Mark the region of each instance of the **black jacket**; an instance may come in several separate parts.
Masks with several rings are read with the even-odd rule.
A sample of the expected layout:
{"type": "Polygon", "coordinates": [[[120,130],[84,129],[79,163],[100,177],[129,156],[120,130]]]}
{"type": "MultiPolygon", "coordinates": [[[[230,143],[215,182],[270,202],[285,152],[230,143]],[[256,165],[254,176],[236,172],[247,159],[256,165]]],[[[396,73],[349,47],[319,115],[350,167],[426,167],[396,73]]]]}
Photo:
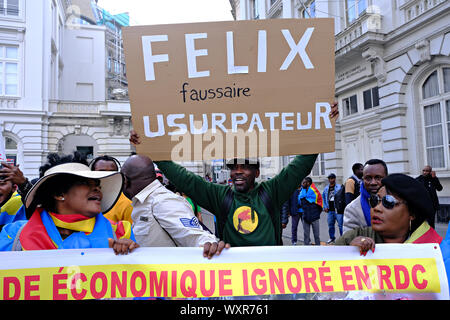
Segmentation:
{"type": "Polygon", "coordinates": [[[439,209],[439,202],[437,194],[436,190],[437,191],[441,191],[443,188],[438,178],[436,177],[426,176],[420,175],[420,176],[416,178],[416,180],[422,183],[428,191],[432,200],[434,209],[437,210],[439,209]]]}
{"type": "Polygon", "coordinates": [[[287,224],[289,219],[289,216],[292,216],[300,214],[302,214],[298,212],[299,205],[298,202],[298,197],[300,190],[298,189],[294,191],[294,192],[288,200],[284,203],[282,207],[281,218],[281,223],[283,224],[287,224]]]}

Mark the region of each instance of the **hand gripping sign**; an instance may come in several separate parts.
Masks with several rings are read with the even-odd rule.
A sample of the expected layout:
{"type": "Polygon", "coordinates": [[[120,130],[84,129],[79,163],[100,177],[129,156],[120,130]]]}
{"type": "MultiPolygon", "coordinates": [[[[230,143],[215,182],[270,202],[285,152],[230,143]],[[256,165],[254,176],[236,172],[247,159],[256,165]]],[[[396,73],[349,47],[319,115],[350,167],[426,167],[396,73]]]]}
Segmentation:
{"type": "Polygon", "coordinates": [[[133,126],[142,139],[137,151],[151,156],[153,160],[199,160],[317,153],[334,151],[334,120],[329,119],[330,105],[334,100],[334,19],[284,19],[163,25],[128,27],[124,29],[123,34],[133,126]]]}
{"type": "Polygon", "coordinates": [[[221,255],[210,260],[203,258],[201,248],[138,248],[130,255],[116,256],[111,249],[59,250],[12,252],[0,252],[0,300],[62,300],[143,297],[190,298],[234,296],[254,296],[287,294],[291,297],[304,298],[313,295],[317,298],[334,299],[449,299],[448,282],[439,245],[435,244],[378,244],[375,253],[369,252],[367,256],[361,256],[357,247],[326,246],[316,247],[304,246],[290,247],[244,247],[227,249],[221,255]]]}

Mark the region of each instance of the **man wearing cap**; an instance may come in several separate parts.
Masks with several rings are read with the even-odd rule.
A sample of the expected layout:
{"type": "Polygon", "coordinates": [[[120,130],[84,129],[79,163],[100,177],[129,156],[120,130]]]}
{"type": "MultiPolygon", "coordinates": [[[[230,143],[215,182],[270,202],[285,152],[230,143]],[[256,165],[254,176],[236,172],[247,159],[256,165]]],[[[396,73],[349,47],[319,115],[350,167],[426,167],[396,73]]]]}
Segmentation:
{"type": "MultiPolygon", "coordinates": [[[[281,170],[279,174],[269,180],[259,183],[254,182],[260,176],[259,162],[251,159],[232,159],[226,164],[229,169],[233,187],[206,182],[203,178],[189,171],[172,161],[156,161],[158,168],[162,170],[165,176],[179,189],[202,207],[215,215],[217,219],[217,229],[219,238],[232,246],[259,246],[282,245],[282,237],[281,212],[282,207],[305,177],[310,173],[317,158],[317,154],[311,155],[297,155],[291,163],[281,170]]],[[[333,103],[329,117],[335,120],[339,114],[337,103],[333,103]]],[[[131,131],[130,142],[134,144],[140,144],[140,137],[135,131],[131,131]]]]}
{"type": "Polygon", "coordinates": [[[288,200],[300,183],[310,172],[315,162],[317,155],[299,155],[276,176],[270,180],[259,183],[254,181],[260,176],[259,162],[251,159],[232,159],[226,164],[229,169],[233,187],[206,182],[200,177],[171,161],[161,161],[157,162],[158,167],[162,170],[168,179],[203,208],[214,214],[217,218],[218,229],[220,238],[233,246],[276,245],[282,244],[281,237],[281,227],[280,214],[283,203],[288,200]],[[271,200],[271,205],[267,206],[267,198],[271,200]]]}
{"type": "Polygon", "coordinates": [[[340,190],[342,186],[340,184],[336,184],[336,175],[332,172],[328,177],[329,184],[325,187],[322,195],[323,201],[323,209],[327,214],[327,219],[330,239],[326,242],[329,244],[334,243],[335,239],[335,224],[337,220],[340,235],[342,236],[343,232],[343,214],[336,213],[334,195],[340,190]]]}

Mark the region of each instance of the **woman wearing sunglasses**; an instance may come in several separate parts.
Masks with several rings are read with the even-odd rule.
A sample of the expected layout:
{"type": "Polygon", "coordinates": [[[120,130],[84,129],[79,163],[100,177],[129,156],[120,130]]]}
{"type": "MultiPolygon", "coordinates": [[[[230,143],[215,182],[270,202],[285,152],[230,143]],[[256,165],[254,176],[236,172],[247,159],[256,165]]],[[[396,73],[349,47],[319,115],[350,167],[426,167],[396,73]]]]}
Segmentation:
{"type": "Polygon", "coordinates": [[[382,185],[376,195],[372,195],[369,200],[371,208],[371,226],[367,227],[354,229],[347,232],[339,239],[336,241],[336,245],[351,245],[359,247],[361,255],[366,255],[369,250],[375,251],[375,243],[441,243],[442,239],[432,227],[426,222],[426,218],[433,209],[432,202],[424,186],[413,178],[403,174],[392,174],[382,179],[382,185]]]}

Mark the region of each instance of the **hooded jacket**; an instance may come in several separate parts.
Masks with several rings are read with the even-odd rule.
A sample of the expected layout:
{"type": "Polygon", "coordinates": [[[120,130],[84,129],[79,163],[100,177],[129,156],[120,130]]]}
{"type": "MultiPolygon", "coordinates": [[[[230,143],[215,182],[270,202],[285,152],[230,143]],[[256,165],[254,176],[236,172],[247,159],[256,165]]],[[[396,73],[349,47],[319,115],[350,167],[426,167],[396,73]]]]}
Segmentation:
{"type": "Polygon", "coordinates": [[[317,188],[313,183],[308,189],[302,188],[300,193],[298,197],[298,200],[301,205],[302,213],[303,211],[302,217],[303,221],[305,221],[310,224],[315,221],[319,219],[322,211],[323,203],[322,196],[317,188]]]}
{"type": "MultiPolygon", "coordinates": [[[[275,177],[261,183],[256,183],[253,189],[246,193],[239,192],[233,189],[233,200],[227,216],[223,232],[223,240],[233,246],[275,245],[281,233],[281,223],[280,218],[282,206],[297,188],[300,183],[310,172],[318,155],[309,155],[303,156],[299,155],[275,177]],[[270,197],[274,207],[273,212],[278,216],[273,223],[270,215],[258,193],[260,188],[264,188],[270,197]]],[[[170,161],[155,162],[169,180],[180,190],[195,201],[198,205],[212,213],[220,220],[221,208],[229,186],[207,182],[201,177],[170,161]]]]}

